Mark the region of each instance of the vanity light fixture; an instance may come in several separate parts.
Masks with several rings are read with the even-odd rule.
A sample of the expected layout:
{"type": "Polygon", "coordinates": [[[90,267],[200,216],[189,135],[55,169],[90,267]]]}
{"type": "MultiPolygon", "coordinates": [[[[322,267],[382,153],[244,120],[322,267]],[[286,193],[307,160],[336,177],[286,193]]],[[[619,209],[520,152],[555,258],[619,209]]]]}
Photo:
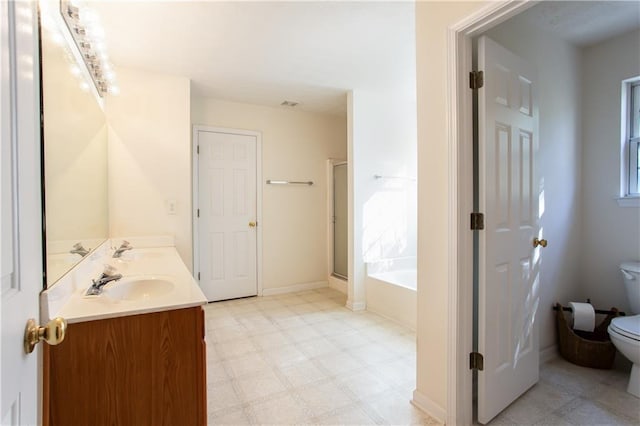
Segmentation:
{"type": "Polygon", "coordinates": [[[64,0],[59,0],[60,14],[79,53],[99,96],[103,98],[106,93],[117,94],[119,91],[115,83],[115,74],[108,59],[104,37],[104,31],[101,26],[98,16],[91,10],[76,1],[64,0]]]}

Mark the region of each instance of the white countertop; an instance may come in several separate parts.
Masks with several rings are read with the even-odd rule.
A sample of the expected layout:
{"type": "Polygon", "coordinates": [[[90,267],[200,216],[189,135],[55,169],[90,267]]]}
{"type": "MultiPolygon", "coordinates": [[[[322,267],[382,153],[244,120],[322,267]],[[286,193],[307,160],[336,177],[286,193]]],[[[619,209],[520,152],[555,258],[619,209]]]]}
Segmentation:
{"type": "Polygon", "coordinates": [[[142,248],[135,248],[124,253],[120,259],[111,258],[112,251],[108,250],[102,255],[89,260],[81,276],[64,283],[58,283],[43,293],[43,301],[46,305],[46,318],[61,317],[72,323],[164,311],[204,305],[207,301],[199,286],[182,261],[174,247],[142,248]],[[113,289],[113,295],[117,293],[117,286],[126,284],[130,280],[141,278],[160,279],[174,283],[171,289],[160,294],[153,294],[153,287],[148,296],[135,298],[131,300],[122,300],[109,294],[113,289]],[[106,285],[101,295],[86,297],[85,292],[91,284],[91,279],[97,279],[106,264],[114,266],[123,277],[121,280],[111,282],[106,285]]]}

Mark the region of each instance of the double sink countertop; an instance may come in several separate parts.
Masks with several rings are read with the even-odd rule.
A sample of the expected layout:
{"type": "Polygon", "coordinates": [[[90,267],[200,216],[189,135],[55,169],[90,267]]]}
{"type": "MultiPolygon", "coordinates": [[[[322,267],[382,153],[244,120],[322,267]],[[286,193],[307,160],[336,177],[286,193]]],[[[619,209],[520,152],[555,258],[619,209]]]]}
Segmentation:
{"type": "Polygon", "coordinates": [[[73,323],[171,310],[204,305],[207,301],[199,286],[181,259],[174,246],[137,248],[124,252],[120,258],[112,258],[113,251],[106,247],[93,253],[77,267],[41,294],[41,318],[63,317],[69,323],[73,323]],[[92,284],[91,280],[99,278],[106,265],[110,265],[116,268],[115,273],[122,274],[122,279],[105,284],[102,294],[96,296],[85,296],[86,291],[92,284]]]}

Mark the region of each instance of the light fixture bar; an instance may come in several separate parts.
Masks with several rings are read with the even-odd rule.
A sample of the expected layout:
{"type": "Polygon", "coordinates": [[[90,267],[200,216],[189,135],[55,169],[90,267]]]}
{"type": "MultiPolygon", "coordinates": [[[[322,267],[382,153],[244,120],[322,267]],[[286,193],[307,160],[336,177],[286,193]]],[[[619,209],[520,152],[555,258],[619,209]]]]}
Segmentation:
{"type": "MultiPolygon", "coordinates": [[[[105,55],[98,55],[93,46],[102,40],[92,40],[88,34],[88,30],[82,22],[82,16],[83,12],[80,8],[75,6],[68,0],[60,0],[60,13],[71,37],[80,54],[81,58],[96,89],[99,96],[102,98],[110,89],[109,84],[105,75],[110,68],[109,64],[106,62],[105,55]]],[[[113,75],[112,70],[109,74],[113,75]]]]}

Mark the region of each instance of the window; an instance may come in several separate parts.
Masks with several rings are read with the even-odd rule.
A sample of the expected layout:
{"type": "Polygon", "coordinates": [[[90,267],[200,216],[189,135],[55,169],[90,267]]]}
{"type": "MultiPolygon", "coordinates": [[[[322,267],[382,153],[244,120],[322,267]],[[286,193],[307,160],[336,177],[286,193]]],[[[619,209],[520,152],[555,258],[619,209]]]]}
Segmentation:
{"type": "Polygon", "coordinates": [[[621,195],[624,197],[640,197],[640,157],[639,153],[640,147],[640,77],[637,77],[623,82],[623,101],[622,118],[623,142],[622,162],[623,166],[621,195]]]}

